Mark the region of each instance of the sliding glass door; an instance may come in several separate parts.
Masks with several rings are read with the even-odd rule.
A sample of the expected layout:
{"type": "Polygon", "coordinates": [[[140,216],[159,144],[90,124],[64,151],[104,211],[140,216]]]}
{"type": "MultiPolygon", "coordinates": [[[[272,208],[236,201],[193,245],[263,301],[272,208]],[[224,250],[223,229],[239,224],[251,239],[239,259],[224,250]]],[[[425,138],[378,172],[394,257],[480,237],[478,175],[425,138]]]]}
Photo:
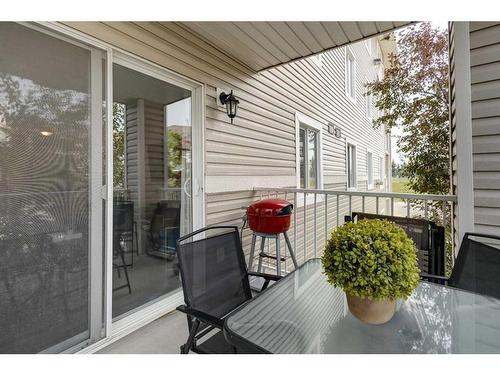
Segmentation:
{"type": "Polygon", "coordinates": [[[0,353],[34,353],[42,351],[61,351],[92,338],[98,340],[102,326],[102,267],[103,261],[102,232],[103,208],[101,194],[102,179],[103,91],[103,56],[100,51],[76,44],[15,23],[0,23],[0,353]]]}
{"type": "Polygon", "coordinates": [[[125,65],[113,63],[113,76],[114,186],[113,219],[113,281],[112,316],[114,320],[134,312],[176,290],[180,287],[176,253],[176,239],[192,230],[192,91],[131,68],[125,65]]]}

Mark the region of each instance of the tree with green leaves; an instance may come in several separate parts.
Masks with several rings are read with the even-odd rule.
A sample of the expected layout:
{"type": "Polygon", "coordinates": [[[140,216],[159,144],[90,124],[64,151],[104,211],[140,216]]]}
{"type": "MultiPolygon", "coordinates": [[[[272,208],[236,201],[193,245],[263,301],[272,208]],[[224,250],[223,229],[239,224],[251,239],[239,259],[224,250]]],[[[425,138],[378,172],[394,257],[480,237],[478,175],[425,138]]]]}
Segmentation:
{"type": "Polygon", "coordinates": [[[396,34],[397,52],[389,56],[390,64],[385,70],[383,79],[367,85],[368,90],[375,98],[375,105],[383,114],[373,122],[376,127],[384,125],[389,128],[399,127],[403,130],[403,134],[396,143],[406,160],[401,176],[409,178],[409,187],[415,192],[425,194],[448,194],[450,187],[449,147],[448,72],[448,40],[446,31],[434,27],[429,23],[420,23],[404,29],[396,34]]]}
{"type": "Polygon", "coordinates": [[[125,140],[125,105],[117,103],[113,103],[113,182],[115,188],[124,188],[125,184],[125,152],[124,154],[125,140]]]}

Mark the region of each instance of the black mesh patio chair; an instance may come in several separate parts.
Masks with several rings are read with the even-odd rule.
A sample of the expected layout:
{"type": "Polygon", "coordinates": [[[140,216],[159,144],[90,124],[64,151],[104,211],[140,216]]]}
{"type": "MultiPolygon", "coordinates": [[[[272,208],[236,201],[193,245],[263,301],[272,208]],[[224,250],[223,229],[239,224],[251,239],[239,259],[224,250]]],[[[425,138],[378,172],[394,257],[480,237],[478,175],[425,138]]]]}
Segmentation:
{"type": "MultiPolygon", "coordinates": [[[[374,219],[384,219],[393,222],[403,228],[409,237],[414,241],[417,248],[417,256],[419,267],[423,274],[428,274],[444,276],[445,272],[445,252],[444,248],[445,244],[445,234],[444,227],[436,225],[432,222],[426,219],[412,218],[394,216],[366,213],[353,212],[351,216],[346,216],[346,221],[351,220],[374,219]]],[[[434,279],[432,281],[437,282],[434,279]]]]}
{"type": "Polygon", "coordinates": [[[500,298],[500,236],[486,234],[470,233],[465,233],[450,278],[434,275],[424,275],[431,280],[439,280],[450,286],[465,290],[498,298],[500,298]]]}
{"type": "Polygon", "coordinates": [[[176,308],[187,315],[189,334],[187,341],[180,349],[182,355],[192,351],[198,353],[217,353],[221,354],[240,353],[245,352],[229,344],[226,340],[222,332],[224,321],[228,314],[245,302],[253,298],[249,281],[249,275],[264,278],[263,290],[268,286],[270,281],[277,281],[280,276],[252,272],[248,272],[237,226],[214,226],[201,229],[180,238],[177,242],[177,252],[185,304],[176,308]],[[203,342],[198,342],[201,338],[205,338],[203,342]]]}

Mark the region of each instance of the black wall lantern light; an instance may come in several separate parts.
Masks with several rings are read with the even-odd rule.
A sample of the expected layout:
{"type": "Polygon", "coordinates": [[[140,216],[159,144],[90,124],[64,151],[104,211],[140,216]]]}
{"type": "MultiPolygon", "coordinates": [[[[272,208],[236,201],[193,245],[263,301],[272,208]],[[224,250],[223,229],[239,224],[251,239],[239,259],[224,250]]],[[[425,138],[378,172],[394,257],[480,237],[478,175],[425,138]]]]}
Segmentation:
{"type": "Polygon", "coordinates": [[[231,124],[233,124],[233,119],[236,115],[239,102],[235,96],[233,94],[233,90],[231,90],[230,94],[226,94],[225,92],[222,92],[219,97],[220,100],[222,104],[226,106],[226,111],[228,116],[231,120],[231,124]]]}

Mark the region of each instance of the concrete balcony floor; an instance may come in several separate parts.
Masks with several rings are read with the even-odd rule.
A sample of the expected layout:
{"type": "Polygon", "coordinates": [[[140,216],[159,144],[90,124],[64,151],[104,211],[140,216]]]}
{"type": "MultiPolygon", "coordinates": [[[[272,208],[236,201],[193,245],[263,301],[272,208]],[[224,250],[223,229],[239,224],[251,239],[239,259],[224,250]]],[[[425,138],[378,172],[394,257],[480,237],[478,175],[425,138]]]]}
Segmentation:
{"type": "Polygon", "coordinates": [[[179,354],[181,345],[186,341],[188,334],[187,322],[184,314],[174,311],[156,320],[134,332],[102,349],[97,354],[179,354]]]}

